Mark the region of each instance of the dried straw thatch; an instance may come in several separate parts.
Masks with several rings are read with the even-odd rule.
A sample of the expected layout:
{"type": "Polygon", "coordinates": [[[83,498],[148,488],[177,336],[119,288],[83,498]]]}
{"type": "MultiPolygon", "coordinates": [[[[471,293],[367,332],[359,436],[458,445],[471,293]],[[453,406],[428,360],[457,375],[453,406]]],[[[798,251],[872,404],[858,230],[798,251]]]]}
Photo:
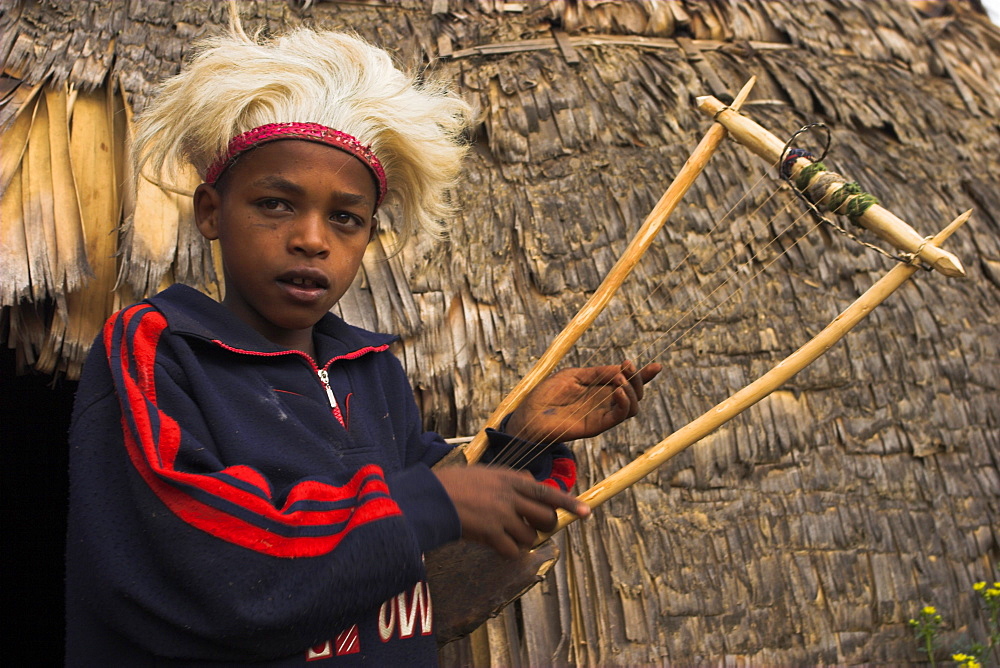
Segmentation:
{"type": "MultiPolygon", "coordinates": [[[[597,284],[709,123],[693,106],[692,97],[760,78],[746,113],[781,136],[815,120],[832,126],[834,143],[828,161],[925,234],[934,233],[963,209],[976,207],[974,218],[947,246],[967,265],[964,281],[928,274],[905,286],[843,342],[802,375],[559,538],[565,553],[548,580],[464,644],[446,649],[445,659],[494,665],[903,663],[921,659],[905,621],[929,601],[949,620],[944,648],[964,633],[982,637],[970,583],[997,576],[1000,551],[1000,240],[1000,31],[965,2],[764,1],[643,2],[454,0],[369,2],[242,3],[246,19],[276,31],[300,24],[350,28],[396,51],[400,60],[453,80],[484,111],[449,244],[423,239],[388,260],[374,252],[340,310],[358,325],[403,333],[399,353],[413,380],[429,426],[447,434],[472,433],[597,284]]],[[[0,53],[5,57],[0,287],[6,339],[29,365],[73,374],[100,321],[117,305],[175,279],[218,290],[210,252],[193,235],[180,197],[151,189],[131,205],[116,190],[129,111],[141,109],[155,81],[175,71],[193,40],[224,21],[224,5],[193,1],[105,6],[87,2],[17,3],[0,11],[0,53]]],[[[731,143],[719,152],[623,292],[577,348],[570,362],[631,356],[645,362],[675,337],[669,325],[728,276],[725,261],[750,262],[735,272],[738,283],[773,261],[768,270],[666,350],[666,376],[657,381],[641,417],[603,438],[577,445],[584,486],[605,476],[751,379],[807,339],[886,270],[886,260],[839,236],[813,227],[784,191],[765,203],[773,182],[750,189],[767,166],[731,143]],[[715,222],[737,203],[737,215],[715,222]]]]}

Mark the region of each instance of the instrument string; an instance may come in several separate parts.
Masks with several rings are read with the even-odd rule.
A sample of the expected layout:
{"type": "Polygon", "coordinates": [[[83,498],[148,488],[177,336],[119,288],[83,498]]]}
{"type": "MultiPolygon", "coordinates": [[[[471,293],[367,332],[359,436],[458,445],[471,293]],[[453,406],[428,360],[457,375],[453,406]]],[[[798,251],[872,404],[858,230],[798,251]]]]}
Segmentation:
{"type": "MultiPolygon", "coordinates": [[[[640,354],[645,354],[655,348],[660,348],[652,356],[652,361],[659,361],[678,343],[721,307],[732,299],[776,261],[798,243],[805,235],[799,238],[737,286],[726,296],[708,309],[704,314],[669,341],[665,346],[659,346],[660,342],[681,326],[687,319],[721,290],[732,282],[741,272],[742,268],[751,266],[756,259],[782,235],[804,218],[808,213],[803,212],[783,229],[778,235],[737,268],[725,279],[695,304],[690,307],[663,332],[658,335],[640,354]]],[[[515,468],[522,468],[548,446],[520,441],[527,444],[518,447],[515,460],[513,452],[504,459],[515,468]]],[[[593,407],[579,417],[584,418],[598,407],[593,407]]],[[[809,230],[806,235],[820,225],[817,221],[809,230]]],[[[553,432],[546,436],[554,436],[553,432]]]]}
{"type": "MultiPolygon", "coordinates": [[[[526,459],[522,452],[526,449],[534,450],[537,445],[534,441],[519,440],[505,448],[494,458],[493,463],[510,465],[514,461],[526,459]]],[[[711,236],[739,208],[767,177],[765,170],[722,217],[718,219],[707,234],[711,236]]],[[[681,269],[696,252],[692,249],[663,277],[646,298],[647,303],[663,287],[673,274],[681,269]]],[[[760,210],[770,202],[781,189],[780,185],[770,191],[767,197],[750,213],[743,217],[753,221],[760,210]]],[[[582,362],[580,366],[588,366],[598,357],[606,354],[613,344],[609,343],[594,350],[588,358],[582,362]]],[[[614,327],[623,328],[630,324],[639,311],[637,306],[628,314],[620,319],[614,327]]],[[[720,264],[727,265],[742,251],[738,247],[720,264]]],[[[788,206],[787,202],[773,217],[760,228],[763,229],[788,206]]],[[[516,440],[523,436],[524,429],[513,435],[516,440]]],[[[541,440],[542,444],[555,434],[549,433],[541,440]]],[[[682,308],[695,298],[690,296],[682,308]]],[[[693,309],[705,302],[706,296],[693,309]]],[[[613,341],[617,336],[611,335],[608,341],[613,341]]],[[[533,456],[528,458],[525,463],[529,463],[533,456]]]]}
{"type": "MultiPolygon", "coordinates": [[[[536,443],[519,440],[503,449],[497,454],[492,463],[500,465],[509,465],[513,461],[521,458],[520,451],[525,448],[534,447],[536,443]]],[[[767,172],[763,171],[755,181],[712,227],[708,233],[709,237],[727,220],[767,177],[767,172]]],[[[676,272],[685,266],[695,251],[692,249],[666,273],[646,296],[645,301],[649,302],[676,272]]],[[[606,353],[611,347],[610,343],[592,352],[590,356],[579,365],[587,367],[598,357],[606,353]]],[[[622,318],[616,326],[622,328],[626,326],[638,312],[638,307],[634,307],[626,316],[622,318]]],[[[754,210],[753,215],[760,211],[777,193],[779,189],[773,189],[765,200],[754,210]]],[[[512,436],[516,439],[520,439],[524,434],[524,427],[512,436]]],[[[728,264],[739,251],[737,250],[722,264],[728,264]]],[[[611,336],[608,340],[613,340],[616,336],[611,336]]]]}
{"type": "MultiPolygon", "coordinates": [[[[536,449],[549,447],[543,444],[539,446],[527,441],[515,441],[511,446],[498,454],[493,463],[500,464],[513,464],[517,467],[527,463],[537,454],[536,449]]],[[[644,354],[655,346],[681,324],[686,318],[738,275],[742,269],[738,268],[732,274],[696,304],[690,308],[641,353],[644,354]]],[[[716,231],[721,224],[731,216],[767,176],[767,169],[761,175],[731,208],[718,220],[710,231],[709,235],[716,231]]],[[[694,251],[692,250],[659,282],[646,298],[647,303],[652,297],[680,267],[687,263],[694,251]]],[[[774,237],[769,243],[755,253],[753,257],[742,264],[748,266],[804,215],[803,213],[774,237]]],[[[780,192],[781,186],[777,186],[746,218],[755,220],[760,211],[780,192]]],[[[712,313],[709,312],[657,354],[656,359],[660,358],[678,341],[712,313]]],[[[776,218],[794,202],[791,198],[760,228],[762,229],[773,223],[776,218]]],[[[622,327],[632,322],[632,316],[636,315],[638,308],[634,308],[630,314],[619,321],[622,327]]],[[[737,249],[721,264],[728,265],[743,249],[737,249]]],[[[604,351],[600,349],[594,351],[584,365],[588,364],[604,351]]],[[[742,289],[742,285],[728,297],[718,304],[716,309],[742,289]]],[[[522,437],[523,433],[512,434],[516,438],[522,437]]],[[[753,280],[759,272],[745,282],[753,280]]],[[[608,340],[615,340],[613,336],[608,340]]]]}
{"type": "MultiPolygon", "coordinates": [[[[748,278],[735,287],[730,293],[710,308],[694,322],[673,338],[669,343],[654,354],[653,361],[659,360],[677,344],[722,306],[730,301],[747,286],[823,223],[816,221],[807,230],[779,253],[765,263],[748,278]]],[[[738,267],[730,276],[696,304],[685,312],[670,328],[658,336],[646,349],[647,351],[669,335],[671,331],[678,328],[685,318],[706,302],[734,278],[740,272],[738,267]]],[[[520,441],[521,445],[518,449],[519,458],[513,459],[509,456],[504,459],[514,468],[522,468],[549,446],[545,444],[538,444],[520,441]]],[[[793,226],[807,216],[808,212],[803,211],[769,243],[740,266],[750,266],[765,249],[772,244],[793,226]]],[[[598,408],[594,406],[580,417],[584,417],[598,408]]]]}

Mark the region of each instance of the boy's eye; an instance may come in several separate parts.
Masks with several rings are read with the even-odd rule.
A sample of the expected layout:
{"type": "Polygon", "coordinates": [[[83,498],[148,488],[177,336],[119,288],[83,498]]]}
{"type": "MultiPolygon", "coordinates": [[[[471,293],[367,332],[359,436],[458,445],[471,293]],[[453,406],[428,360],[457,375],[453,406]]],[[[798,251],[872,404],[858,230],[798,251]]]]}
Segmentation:
{"type": "Polygon", "coordinates": [[[269,211],[284,211],[289,209],[286,203],[279,199],[273,198],[268,198],[259,201],[258,206],[269,211]]]}
{"type": "Polygon", "coordinates": [[[337,212],[331,215],[331,220],[336,223],[342,225],[351,225],[360,227],[364,225],[364,221],[360,216],[347,212],[337,212]]]}

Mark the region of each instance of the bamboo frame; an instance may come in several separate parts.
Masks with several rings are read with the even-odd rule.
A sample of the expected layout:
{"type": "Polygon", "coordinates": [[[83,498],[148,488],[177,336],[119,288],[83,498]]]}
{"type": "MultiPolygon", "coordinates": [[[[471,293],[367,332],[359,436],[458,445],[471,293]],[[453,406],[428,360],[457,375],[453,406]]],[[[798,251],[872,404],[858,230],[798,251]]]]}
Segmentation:
{"type": "MultiPolygon", "coordinates": [[[[518,407],[527,395],[545,378],[550,374],[568,351],[605,308],[626,277],[630,274],[683,197],[706,165],[711,156],[726,135],[726,129],[716,122],[710,128],[694,150],[664,194],[647,217],[626,249],[594,293],[561,332],[553,340],[549,347],[529,371],[496,408],[482,429],[465,448],[464,453],[469,465],[477,462],[488,445],[485,429],[497,427],[505,416],[518,407]]],[[[756,80],[753,76],[738,93],[732,107],[738,109],[747,98],[756,80]]]]}
{"type": "MultiPolygon", "coordinates": [[[[943,274],[950,277],[965,276],[965,271],[961,262],[955,255],[930,243],[908,224],[884,208],[876,204],[867,209],[856,221],[901,251],[915,255],[943,274]]],[[[743,116],[711,95],[697,98],[698,107],[726,128],[734,139],[765,160],[772,164],[780,159],[785,146],[783,141],[752,120],[743,116]]],[[[793,177],[812,162],[805,158],[798,158],[791,168],[793,177]]],[[[814,204],[819,204],[846,182],[842,180],[831,185],[822,199],[814,204]]],[[[834,174],[831,172],[822,172],[819,174],[834,174]]]]}
{"type": "MultiPolygon", "coordinates": [[[[916,272],[918,267],[908,264],[897,264],[818,334],[759,378],[666,438],[632,462],[586,491],[578,498],[592,507],[598,506],[643,478],[675,455],[708,435],[777,389],[791,378],[826,352],[916,272]]],[[[969,219],[972,213],[971,209],[959,216],[927,242],[928,246],[937,247],[969,219]]],[[[579,518],[565,510],[558,510],[556,532],[579,518]]],[[[540,535],[538,544],[548,538],[551,534],[540,535]]]]}

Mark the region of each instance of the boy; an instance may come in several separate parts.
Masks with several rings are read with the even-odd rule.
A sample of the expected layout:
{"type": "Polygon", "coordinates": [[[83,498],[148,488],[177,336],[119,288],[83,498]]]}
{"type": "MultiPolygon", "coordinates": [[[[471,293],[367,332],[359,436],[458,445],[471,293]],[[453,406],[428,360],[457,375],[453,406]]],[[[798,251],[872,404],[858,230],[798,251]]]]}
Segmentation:
{"type": "MultiPolygon", "coordinates": [[[[197,227],[221,246],[226,289],[222,304],[181,285],[113,315],[92,352],[81,381],[71,432],[71,503],[67,561],[67,661],[69,665],[299,665],[308,660],[381,665],[434,665],[436,658],[430,595],[424,580],[422,553],[461,537],[480,541],[512,557],[553,524],[555,507],[588,514],[589,510],[557,485],[572,485],[572,459],[564,445],[553,446],[530,467],[540,478],[557,471],[549,486],[515,471],[483,466],[430,470],[449,448],[437,435],[422,432],[409,384],[388,347],[393,338],[354,328],[328,312],[350,286],[376,228],[375,213],[388,197],[400,203],[404,218],[431,227],[447,210],[443,191],[455,182],[463,149],[457,139],[470,120],[469,106],[440,89],[415,87],[380,50],[345,35],[301,31],[261,46],[236,29],[236,36],[214,40],[162,92],[140,119],[133,148],[137,178],[149,167],[158,176],[188,159],[206,179],[194,194],[197,227]]],[[[654,364],[638,372],[627,365],[572,370],[553,376],[508,420],[520,441],[547,443],[596,434],[635,414],[643,387],[660,369],[654,364]]],[[[491,443],[500,449],[513,438],[494,432],[491,443]]]]}

